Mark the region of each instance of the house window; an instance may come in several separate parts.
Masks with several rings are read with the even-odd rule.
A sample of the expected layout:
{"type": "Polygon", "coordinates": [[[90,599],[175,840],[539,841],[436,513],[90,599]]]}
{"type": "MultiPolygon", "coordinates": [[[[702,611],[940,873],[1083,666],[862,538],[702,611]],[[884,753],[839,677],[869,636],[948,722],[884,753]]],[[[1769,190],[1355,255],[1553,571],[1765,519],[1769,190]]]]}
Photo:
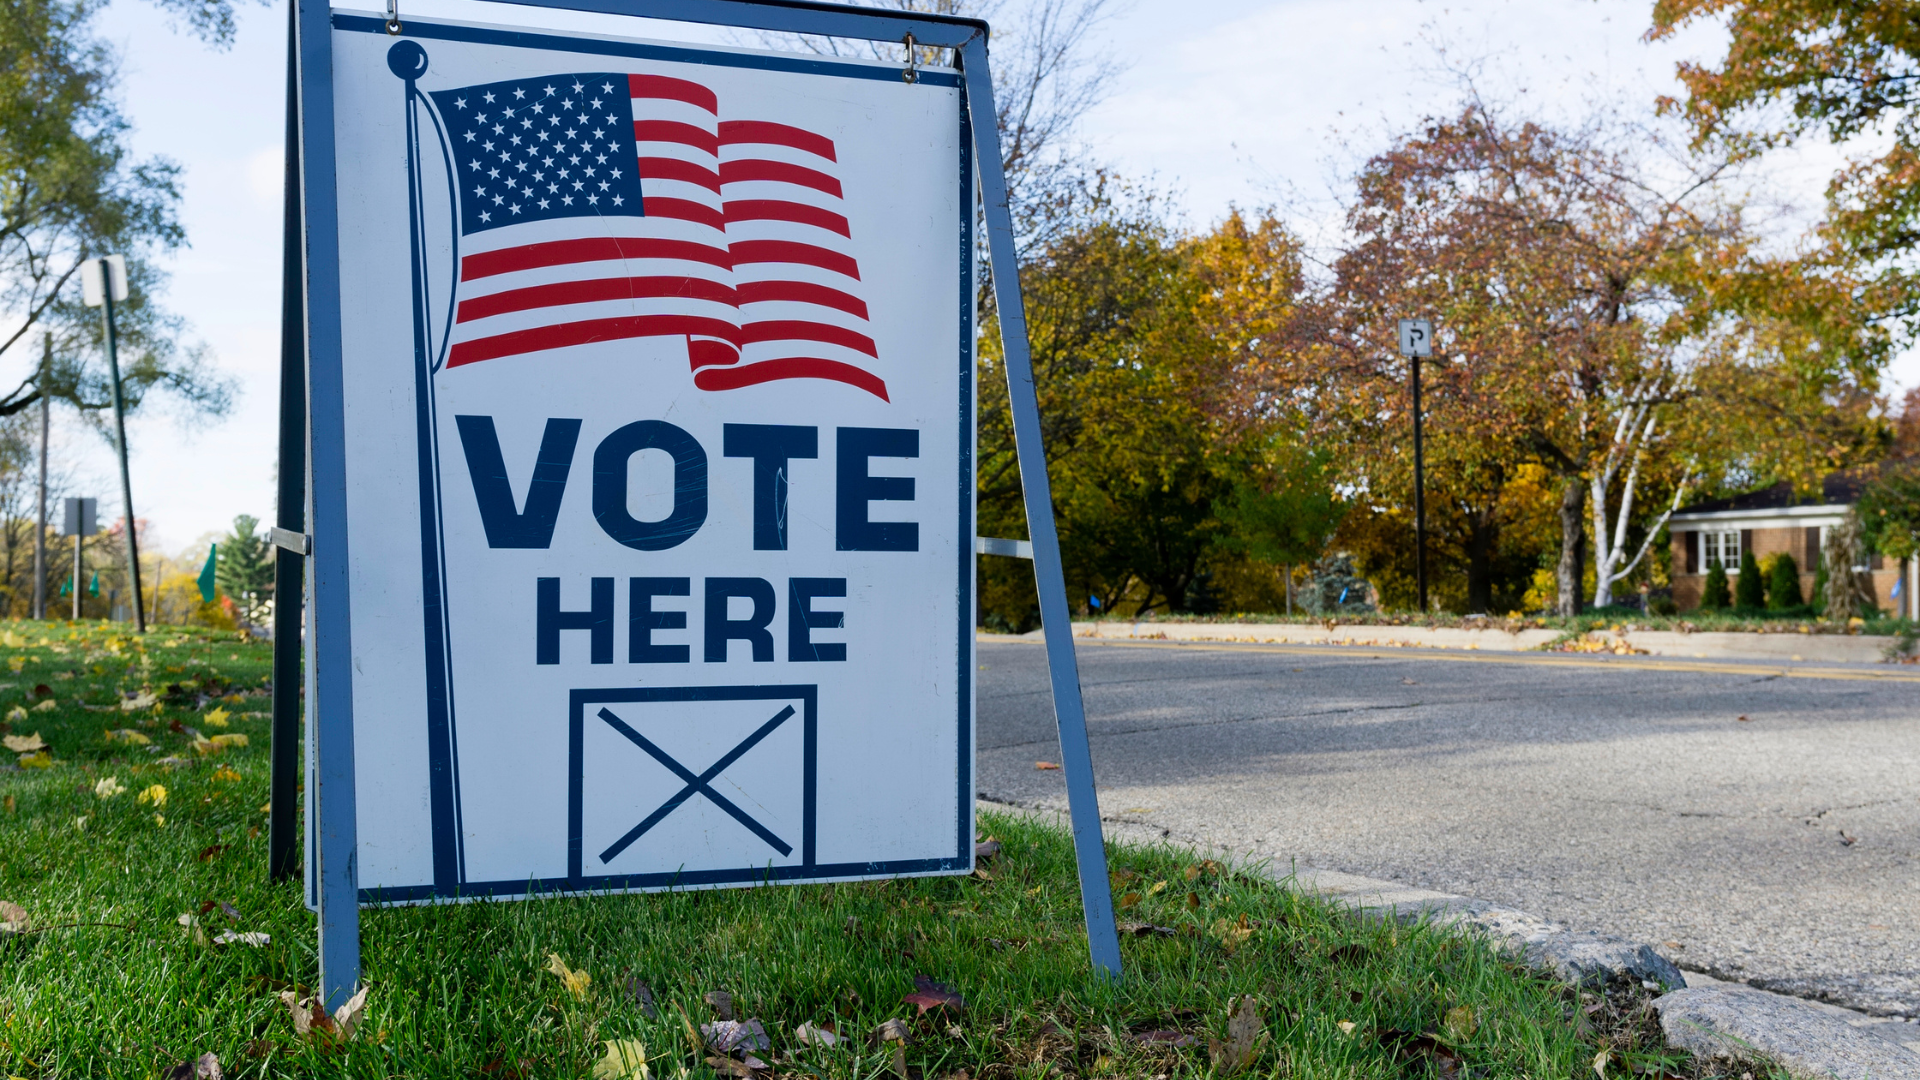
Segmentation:
{"type": "Polygon", "coordinates": [[[1701,573],[1709,571],[1716,560],[1730,573],[1737,573],[1740,563],[1740,531],[1736,530],[1702,531],[1700,535],[1701,551],[1701,573]]]}

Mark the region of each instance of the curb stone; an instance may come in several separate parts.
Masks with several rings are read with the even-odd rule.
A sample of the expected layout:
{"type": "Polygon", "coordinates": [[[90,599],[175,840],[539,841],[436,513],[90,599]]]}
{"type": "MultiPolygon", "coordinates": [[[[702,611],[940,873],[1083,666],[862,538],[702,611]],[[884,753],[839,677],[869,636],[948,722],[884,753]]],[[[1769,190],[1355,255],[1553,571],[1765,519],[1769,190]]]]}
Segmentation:
{"type": "MultiPolygon", "coordinates": [[[[1669,1045],[1703,1057],[1771,1058],[1803,1080],[1920,1080],[1920,1032],[1914,1025],[1682,971],[1650,945],[1599,934],[1574,931],[1529,913],[1465,897],[1336,871],[1297,867],[1288,872],[1269,866],[1253,868],[1278,882],[1288,882],[1366,917],[1414,921],[1425,917],[1437,924],[1474,930],[1570,983],[1592,986],[1613,979],[1634,979],[1660,994],[1653,1000],[1669,1045]]],[[[1102,818],[1107,838],[1147,844],[1178,844],[1230,861],[1237,854],[1224,846],[1189,840],[1136,820],[1102,818]]],[[[991,811],[1027,814],[1067,824],[1063,808],[1007,802],[981,797],[980,804],[991,811]]]]}

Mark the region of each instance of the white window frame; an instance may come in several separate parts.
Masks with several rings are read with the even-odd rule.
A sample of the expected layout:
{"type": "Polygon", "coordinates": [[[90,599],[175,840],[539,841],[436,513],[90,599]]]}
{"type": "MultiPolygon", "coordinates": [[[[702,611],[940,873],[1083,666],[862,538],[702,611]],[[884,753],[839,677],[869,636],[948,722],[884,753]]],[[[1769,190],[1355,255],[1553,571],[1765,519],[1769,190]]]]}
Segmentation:
{"type": "Polygon", "coordinates": [[[1729,575],[1736,575],[1739,569],[1741,552],[1740,540],[1741,530],[1737,529],[1704,529],[1699,531],[1700,557],[1700,574],[1709,573],[1714,559],[1718,557],[1729,575]]]}

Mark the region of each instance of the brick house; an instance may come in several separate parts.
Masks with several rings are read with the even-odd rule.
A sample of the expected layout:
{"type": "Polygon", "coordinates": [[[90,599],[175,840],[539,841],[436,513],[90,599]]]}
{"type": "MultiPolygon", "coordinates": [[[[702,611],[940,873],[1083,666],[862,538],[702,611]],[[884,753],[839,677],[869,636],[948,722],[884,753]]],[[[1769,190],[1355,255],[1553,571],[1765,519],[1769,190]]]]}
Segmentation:
{"type": "MultiPolygon", "coordinates": [[[[1791,554],[1800,570],[1802,596],[1810,596],[1827,529],[1839,524],[1871,476],[1856,473],[1838,473],[1827,476],[1818,496],[1798,496],[1786,482],[1767,489],[1694,504],[1670,517],[1673,598],[1682,612],[1699,608],[1709,567],[1717,557],[1727,569],[1731,586],[1735,584],[1742,553],[1750,550],[1758,561],[1782,551],[1791,554]]],[[[1873,552],[1867,560],[1876,604],[1890,614],[1913,614],[1914,565],[1902,566],[1873,552]],[[1895,591],[1904,571],[1909,575],[1904,586],[1895,591]]]]}

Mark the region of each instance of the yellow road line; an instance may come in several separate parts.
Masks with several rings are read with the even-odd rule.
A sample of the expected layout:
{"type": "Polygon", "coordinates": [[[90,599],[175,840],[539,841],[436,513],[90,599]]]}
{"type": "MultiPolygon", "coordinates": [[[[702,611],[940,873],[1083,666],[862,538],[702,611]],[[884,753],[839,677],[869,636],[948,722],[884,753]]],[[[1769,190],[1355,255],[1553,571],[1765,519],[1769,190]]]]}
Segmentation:
{"type": "MultiPolygon", "coordinates": [[[[1607,659],[1585,658],[1578,654],[1525,653],[1498,653],[1481,651],[1424,649],[1396,646],[1384,652],[1377,646],[1335,644],[1317,645],[1159,640],[1134,640],[1075,637],[1075,644],[1123,648],[1163,648],[1265,653],[1326,658],[1348,651],[1373,650],[1364,654],[1370,659],[1415,659],[1460,662],[1531,664],[1594,669],[1619,668],[1697,673],[1856,681],[1920,682],[1920,671],[1889,666],[1869,669],[1762,666],[1758,664],[1620,656],[1607,659]]],[[[1000,638],[996,640],[1044,644],[1032,639],[1000,638]]]]}

